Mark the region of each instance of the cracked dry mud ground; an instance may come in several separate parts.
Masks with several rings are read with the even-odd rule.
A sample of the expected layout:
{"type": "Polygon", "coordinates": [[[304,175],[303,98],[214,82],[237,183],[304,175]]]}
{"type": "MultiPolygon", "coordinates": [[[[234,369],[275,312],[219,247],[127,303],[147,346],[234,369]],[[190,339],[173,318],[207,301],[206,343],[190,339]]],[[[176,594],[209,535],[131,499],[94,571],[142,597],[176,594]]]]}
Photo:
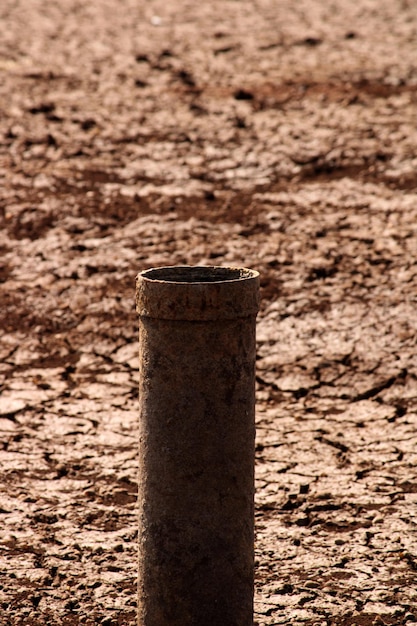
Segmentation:
{"type": "Polygon", "coordinates": [[[134,277],[140,269],[169,264],[237,264],[259,269],[262,277],[262,304],[258,324],[257,416],[256,577],[255,621],[260,625],[344,626],[399,625],[417,622],[417,383],[416,379],[417,285],[417,2],[413,0],[360,0],[356,2],[305,0],[232,0],[195,3],[185,0],[2,0],[0,7],[0,252],[0,463],[0,626],[135,624],[136,542],[137,324],[134,309],[134,277]]]}

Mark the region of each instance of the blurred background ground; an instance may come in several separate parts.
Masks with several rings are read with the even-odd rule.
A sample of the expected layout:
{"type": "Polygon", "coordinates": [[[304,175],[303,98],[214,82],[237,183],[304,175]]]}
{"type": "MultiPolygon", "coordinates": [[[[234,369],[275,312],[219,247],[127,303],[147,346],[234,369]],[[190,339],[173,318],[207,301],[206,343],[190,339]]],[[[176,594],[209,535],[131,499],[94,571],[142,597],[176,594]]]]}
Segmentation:
{"type": "Polygon", "coordinates": [[[345,626],[399,625],[417,622],[417,385],[416,381],[417,219],[417,2],[413,0],[360,0],[355,3],[313,0],[216,0],[209,2],[141,0],[2,0],[0,8],[0,463],[0,625],[134,625],[136,600],[137,326],[134,308],[135,273],[150,266],[185,264],[243,265],[261,271],[262,305],[258,323],[257,420],[256,582],[255,619],[259,625],[345,626]]]}

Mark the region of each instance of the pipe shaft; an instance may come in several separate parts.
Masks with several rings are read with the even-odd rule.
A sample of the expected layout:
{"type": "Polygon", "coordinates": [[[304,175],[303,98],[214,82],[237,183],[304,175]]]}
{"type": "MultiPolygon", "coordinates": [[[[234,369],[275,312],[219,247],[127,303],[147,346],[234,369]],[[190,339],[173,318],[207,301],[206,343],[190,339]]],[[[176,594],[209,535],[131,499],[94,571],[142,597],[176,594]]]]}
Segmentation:
{"type": "Polygon", "coordinates": [[[149,270],[138,275],[137,288],[140,358],[139,519],[139,583],[138,626],[253,626],[254,461],[254,411],[255,322],[258,303],[258,273],[232,268],[178,267],[149,270]]]}

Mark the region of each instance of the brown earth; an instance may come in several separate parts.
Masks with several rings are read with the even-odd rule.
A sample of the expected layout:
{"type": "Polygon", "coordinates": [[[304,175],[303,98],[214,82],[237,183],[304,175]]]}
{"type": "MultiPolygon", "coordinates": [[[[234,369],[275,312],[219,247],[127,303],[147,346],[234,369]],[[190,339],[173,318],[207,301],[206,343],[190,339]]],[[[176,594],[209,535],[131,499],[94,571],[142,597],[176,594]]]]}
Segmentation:
{"type": "Polygon", "coordinates": [[[263,303],[258,320],[256,618],[258,625],[346,626],[399,625],[417,622],[417,311],[417,2],[413,0],[359,0],[355,2],[308,0],[214,0],[206,2],[148,0],[2,0],[0,7],[0,249],[0,378],[1,484],[0,507],[0,625],[135,624],[136,546],[137,322],[134,309],[134,277],[139,270],[153,266],[183,264],[242,265],[260,270],[263,303]]]}

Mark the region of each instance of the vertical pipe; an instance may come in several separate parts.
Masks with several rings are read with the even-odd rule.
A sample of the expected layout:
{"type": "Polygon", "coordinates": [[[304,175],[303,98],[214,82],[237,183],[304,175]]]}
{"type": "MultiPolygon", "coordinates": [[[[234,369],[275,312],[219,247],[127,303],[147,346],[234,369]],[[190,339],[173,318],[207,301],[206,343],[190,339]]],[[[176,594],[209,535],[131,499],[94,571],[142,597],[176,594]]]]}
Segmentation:
{"type": "Polygon", "coordinates": [[[139,316],[140,371],[139,510],[139,557],[138,626],[253,626],[254,454],[254,415],[255,325],[258,306],[259,276],[257,272],[242,268],[180,266],[146,270],[137,276],[137,309],[139,316]]]}

